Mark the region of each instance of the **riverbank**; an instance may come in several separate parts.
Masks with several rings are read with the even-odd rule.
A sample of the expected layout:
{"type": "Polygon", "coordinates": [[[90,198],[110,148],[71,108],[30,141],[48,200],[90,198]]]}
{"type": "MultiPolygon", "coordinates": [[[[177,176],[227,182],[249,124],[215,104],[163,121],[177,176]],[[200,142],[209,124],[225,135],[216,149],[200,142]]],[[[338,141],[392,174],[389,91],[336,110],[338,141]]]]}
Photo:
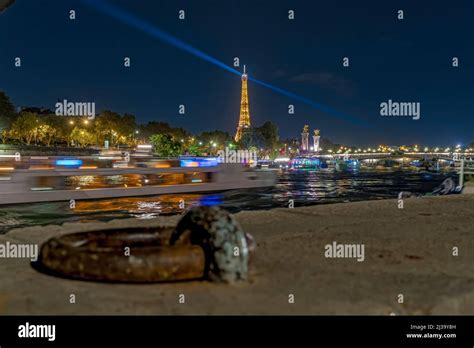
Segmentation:
{"type": "MultiPolygon", "coordinates": [[[[454,195],[441,197],[410,198],[405,200],[403,209],[399,209],[397,200],[369,201],[261,211],[247,211],[234,215],[246,231],[252,233],[258,244],[251,266],[250,282],[231,286],[206,282],[143,285],[103,284],[59,279],[36,272],[25,259],[0,259],[0,314],[138,314],[153,315],[176,314],[438,314],[474,314],[474,195],[454,195]],[[325,258],[325,246],[334,242],[365,245],[364,261],[359,262],[354,258],[325,258]],[[185,294],[185,304],[178,303],[179,294],[185,294]],[[458,256],[453,256],[453,247],[458,247],[458,256]],[[294,294],[294,303],[289,303],[289,294],[294,294]],[[75,304],[70,304],[71,294],[75,295],[75,304]],[[403,295],[403,303],[398,303],[399,295],[403,295]]],[[[13,230],[0,237],[0,243],[41,243],[53,236],[64,233],[116,227],[174,225],[180,217],[175,216],[146,220],[127,219],[111,221],[107,223],[67,223],[62,226],[39,226],[13,230]]]]}

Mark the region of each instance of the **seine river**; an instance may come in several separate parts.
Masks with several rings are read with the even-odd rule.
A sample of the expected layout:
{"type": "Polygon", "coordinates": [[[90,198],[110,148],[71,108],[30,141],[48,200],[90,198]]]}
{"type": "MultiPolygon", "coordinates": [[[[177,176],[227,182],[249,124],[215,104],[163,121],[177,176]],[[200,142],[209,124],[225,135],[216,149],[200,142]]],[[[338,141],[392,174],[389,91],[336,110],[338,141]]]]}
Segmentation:
{"type": "Polygon", "coordinates": [[[287,207],[292,199],[295,207],[309,205],[392,198],[397,197],[400,191],[406,191],[416,195],[430,194],[449,174],[403,171],[353,171],[339,172],[323,171],[293,172],[280,172],[278,184],[272,188],[256,190],[238,190],[209,194],[175,195],[164,195],[152,197],[128,198],[103,201],[87,201],[77,202],[74,210],[69,209],[69,204],[65,202],[42,203],[0,207],[0,233],[4,233],[13,228],[27,226],[49,224],[58,224],[74,221],[106,221],[112,219],[134,217],[142,219],[152,218],[159,215],[180,214],[183,210],[180,206],[180,200],[184,201],[187,208],[196,205],[220,205],[233,212],[242,210],[269,209],[279,207],[287,207]]]}

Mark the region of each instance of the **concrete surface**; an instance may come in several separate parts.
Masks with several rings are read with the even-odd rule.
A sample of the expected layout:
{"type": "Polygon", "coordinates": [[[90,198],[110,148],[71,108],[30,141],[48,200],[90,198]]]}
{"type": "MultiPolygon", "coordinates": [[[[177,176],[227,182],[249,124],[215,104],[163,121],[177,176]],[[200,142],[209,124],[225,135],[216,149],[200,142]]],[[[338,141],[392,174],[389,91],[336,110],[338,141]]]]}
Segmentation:
{"type": "MultiPolygon", "coordinates": [[[[237,285],[216,284],[203,281],[146,285],[106,284],[60,279],[36,272],[25,259],[0,259],[0,314],[137,314],[150,315],[173,314],[427,314],[474,314],[474,195],[454,195],[445,197],[411,198],[404,200],[404,209],[398,209],[396,200],[390,200],[322,205],[301,208],[242,212],[235,215],[245,230],[253,234],[258,244],[251,266],[251,280],[237,285]],[[359,263],[354,259],[331,259],[324,256],[325,244],[338,243],[359,243],[365,245],[365,260],[359,263]],[[185,294],[186,304],[177,303],[179,294],[185,294]],[[288,303],[289,294],[295,294],[295,303],[288,303]],[[69,303],[71,293],[76,296],[76,304],[69,303]],[[399,293],[404,296],[404,304],[397,303],[399,293]],[[459,248],[459,256],[453,256],[453,247],[459,248]]],[[[175,225],[179,216],[146,220],[117,220],[106,223],[68,223],[61,226],[33,227],[13,230],[0,237],[0,243],[41,243],[53,236],[64,233],[116,227],[175,225]]]]}

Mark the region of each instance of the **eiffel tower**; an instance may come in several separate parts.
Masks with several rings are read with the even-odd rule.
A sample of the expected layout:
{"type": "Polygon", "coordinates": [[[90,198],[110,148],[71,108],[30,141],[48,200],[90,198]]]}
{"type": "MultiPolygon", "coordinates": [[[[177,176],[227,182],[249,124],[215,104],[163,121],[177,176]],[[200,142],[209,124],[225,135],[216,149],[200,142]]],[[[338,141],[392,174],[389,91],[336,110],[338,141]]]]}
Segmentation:
{"type": "Polygon", "coordinates": [[[251,124],[250,121],[249,105],[248,100],[248,88],[247,86],[248,76],[246,73],[246,67],[244,64],[244,71],[241,78],[242,82],[241,103],[240,108],[240,112],[239,121],[235,137],[235,141],[239,141],[242,137],[245,130],[249,128],[251,124]]]}

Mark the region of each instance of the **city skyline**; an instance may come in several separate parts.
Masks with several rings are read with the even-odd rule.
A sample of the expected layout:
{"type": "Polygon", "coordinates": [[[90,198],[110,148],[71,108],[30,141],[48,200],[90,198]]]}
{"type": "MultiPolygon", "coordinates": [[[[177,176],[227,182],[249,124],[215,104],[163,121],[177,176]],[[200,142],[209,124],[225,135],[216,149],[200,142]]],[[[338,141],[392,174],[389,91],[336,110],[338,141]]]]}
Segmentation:
{"type": "MultiPolygon", "coordinates": [[[[465,42],[473,34],[464,11],[473,5],[465,3],[456,8],[444,9],[441,2],[430,3],[429,9],[416,4],[372,4],[367,14],[346,2],[338,13],[333,5],[293,2],[291,6],[279,1],[268,12],[263,2],[250,6],[245,2],[221,4],[201,10],[196,4],[157,2],[162,6],[138,1],[137,5],[115,0],[113,4],[147,21],[232,66],[235,56],[240,58],[239,72],[245,63],[249,72],[249,99],[252,106],[252,124],[258,126],[269,120],[279,126],[281,138],[297,137],[305,124],[321,130],[322,136],[339,143],[348,143],[360,146],[379,143],[440,145],[467,144],[474,140],[472,134],[474,105],[469,93],[472,88],[472,49],[465,42]],[[389,100],[421,103],[421,116],[419,120],[380,117],[379,104],[389,100]],[[252,77],[364,121],[358,124],[335,116],[253,82],[252,77]],[[339,24],[332,31],[316,30],[329,22],[331,18],[339,24]],[[406,18],[399,22],[396,17],[398,7],[404,9],[406,18]],[[182,7],[186,12],[186,20],[178,20],[178,12],[182,7]],[[290,6],[296,13],[292,22],[286,16],[290,6]],[[246,20],[246,27],[236,27],[242,15],[246,20]],[[342,58],[350,57],[350,67],[343,67],[342,58]],[[442,19],[451,24],[440,28],[437,21],[442,19]],[[459,67],[453,67],[451,59],[459,57],[459,67]],[[383,33],[372,31],[370,25],[378,25],[383,33]],[[289,105],[294,105],[294,114],[288,114],[289,105]],[[318,17],[314,30],[308,25],[318,17]],[[362,33],[369,36],[363,41],[359,41],[362,33]],[[199,24],[204,16],[210,22],[199,24]],[[443,48],[435,48],[443,39],[443,48]],[[262,20],[266,25],[256,30],[262,20]]],[[[39,4],[17,2],[0,16],[0,47],[4,53],[0,57],[1,90],[10,96],[15,106],[38,106],[52,108],[58,99],[96,102],[98,111],[107,109],[134,114],[139,122],[160,121],[188,129],[194,133],[210,129],[221,129],[233,134],[239,118],[240,82],[237,77],[108,17],[94,11],[79,0],[64,4],[52,0],[39,4]],[[131,68],[123,68],[123,57],[131,57],[131,68]],[[13,65],[16,56],[22,57],[21,69],[13,65]],[[69,20],[69,9],[75,9],[77,18],[69,20]],[[25,19],[33,24],[27,28],[18,25],[25,19]],[[185,115],[178,113],[178,105],[186,105],[185,115]],[[7,40],[10,32],[18,40],[7,40]]]]}

